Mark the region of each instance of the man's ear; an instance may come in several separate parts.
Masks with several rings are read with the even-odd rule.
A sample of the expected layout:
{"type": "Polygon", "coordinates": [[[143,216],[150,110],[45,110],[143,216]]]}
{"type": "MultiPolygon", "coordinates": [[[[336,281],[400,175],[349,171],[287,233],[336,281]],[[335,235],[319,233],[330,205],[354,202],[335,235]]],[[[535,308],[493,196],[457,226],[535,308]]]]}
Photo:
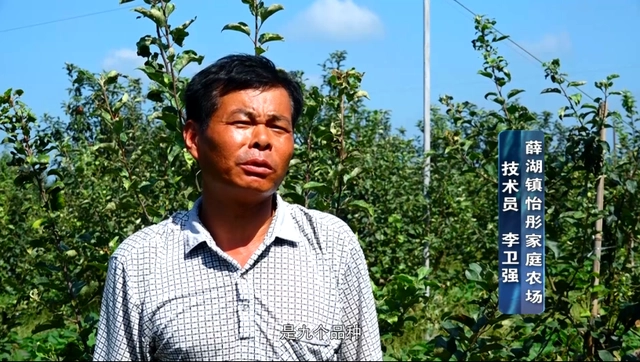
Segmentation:
{"type": "Polygon", "coordinates": [[[185,146],[189,153],[193,156],[196,161],[198,161],[198,150],[199,132],[200,130],[198,125],[192,120],[189,120],[184,124],[182,134],[183,132],[183,137],[185,144],[185,146]]]}

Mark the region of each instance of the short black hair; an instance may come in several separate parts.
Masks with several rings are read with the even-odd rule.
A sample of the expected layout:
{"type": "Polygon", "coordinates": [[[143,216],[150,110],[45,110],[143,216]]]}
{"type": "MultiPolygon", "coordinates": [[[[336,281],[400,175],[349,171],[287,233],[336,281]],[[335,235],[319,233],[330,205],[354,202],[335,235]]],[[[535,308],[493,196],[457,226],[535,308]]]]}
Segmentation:
{"type": "Polygon", "coordinates": [[[246,54],[233,54],[221,58],[214,63],[199,71],[189,82],[185,91],[186,118],[193,121],[203,129],[207,128],[211,117],[218,109],[221,97],[234,92],[250,89],[258,89],[263,90],[281,87],[287,91],[291,100],[292,108],[292,126],[295,126],[302,112],[303,104],[303,96],[301,87],[296,80],[284,71],[278,70],[274,63],[266,57],[246,54]]]}

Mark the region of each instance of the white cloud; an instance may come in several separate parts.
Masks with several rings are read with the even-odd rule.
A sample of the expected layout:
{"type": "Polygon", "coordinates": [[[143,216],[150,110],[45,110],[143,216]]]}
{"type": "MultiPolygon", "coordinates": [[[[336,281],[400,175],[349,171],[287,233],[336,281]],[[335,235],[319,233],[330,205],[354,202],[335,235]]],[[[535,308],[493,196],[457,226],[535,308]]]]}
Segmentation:
{"type": "Polygon", "coordinates": [[[543,56],[554,55],[568,52],[571,47],[571,40],[569,34],[565,32],[555,34],[546,34],[541,38],[535,41],[527,42],[523,43],[523,47],[535,55],[539,55],[543,56]]]}
{"type": "Polygon", "coordinates": [[[140,66],[144,63],[144,59],[138,56],[136,51],[134,50],[124,48],[110,52],[108,56],[104,59],[102,65],[105,70],[115,70],[119,71],[123,73],[127,73],[132,71],[136,68],[140,66]]]}
{"type": "Polygon", "coordinates": [[[375,13],[363,6],[358,5],[352,0],[316,0],[304,11],[296,16],[292,22],[288,25],[288,31],[284,35],[290,34],[288,38],[296,38],[300,37],[309,38],[327,38],[335,40],[357,41],[377,37],[383,35],[383,28],[382,21],[375,13]]]}

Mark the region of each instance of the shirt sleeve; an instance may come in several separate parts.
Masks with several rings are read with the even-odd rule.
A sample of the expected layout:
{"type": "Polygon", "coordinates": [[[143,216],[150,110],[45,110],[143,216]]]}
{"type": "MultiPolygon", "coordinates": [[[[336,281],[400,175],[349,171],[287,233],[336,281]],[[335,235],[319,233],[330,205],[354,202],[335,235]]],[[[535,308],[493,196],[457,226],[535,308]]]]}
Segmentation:
{"type": "Polygon", "coordinates": [[[369,274],[364,254],[359,243],[352,247],[346,260],[346,264],[343,268],[343,275],[340,287],[340,300],[343,307],[343,325],[347,332],[338,354],[338,360],[347,361],[382,361],[382,354],[377,312],[369,274]]]}
{"type": "Polygon", "coordinates": [[[103,295],[93,358],[94,361],[149,361],[150,357],[146,349],[141,329],[141,309],[134,285],[130,279],[122,262],[117,257],[112,257],[109,262],[108,270],[103,295]]]}

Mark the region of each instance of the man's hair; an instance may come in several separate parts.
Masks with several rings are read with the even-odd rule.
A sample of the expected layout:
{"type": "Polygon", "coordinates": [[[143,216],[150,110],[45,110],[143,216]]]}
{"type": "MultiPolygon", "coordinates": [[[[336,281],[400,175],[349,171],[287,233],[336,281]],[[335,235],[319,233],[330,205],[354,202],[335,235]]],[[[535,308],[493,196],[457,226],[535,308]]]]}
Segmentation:
{"type": "Polygon", "coordinates": [[[303,97],[300,85],[284,71],[278,70],[272,61],[264,57],[245,54],[236,54],[223,57],[199,72],[191,79],[186,88],[185,99],[186,117],[193,121],[203,129],[207,128],[211,117],[217,110],[220,104],[220,98],[233,92],[252,89],[265,90],[281,87],[286,90],[291,100],[292,110],[292,126],[295,127],[303,109],[303,97]]]}

